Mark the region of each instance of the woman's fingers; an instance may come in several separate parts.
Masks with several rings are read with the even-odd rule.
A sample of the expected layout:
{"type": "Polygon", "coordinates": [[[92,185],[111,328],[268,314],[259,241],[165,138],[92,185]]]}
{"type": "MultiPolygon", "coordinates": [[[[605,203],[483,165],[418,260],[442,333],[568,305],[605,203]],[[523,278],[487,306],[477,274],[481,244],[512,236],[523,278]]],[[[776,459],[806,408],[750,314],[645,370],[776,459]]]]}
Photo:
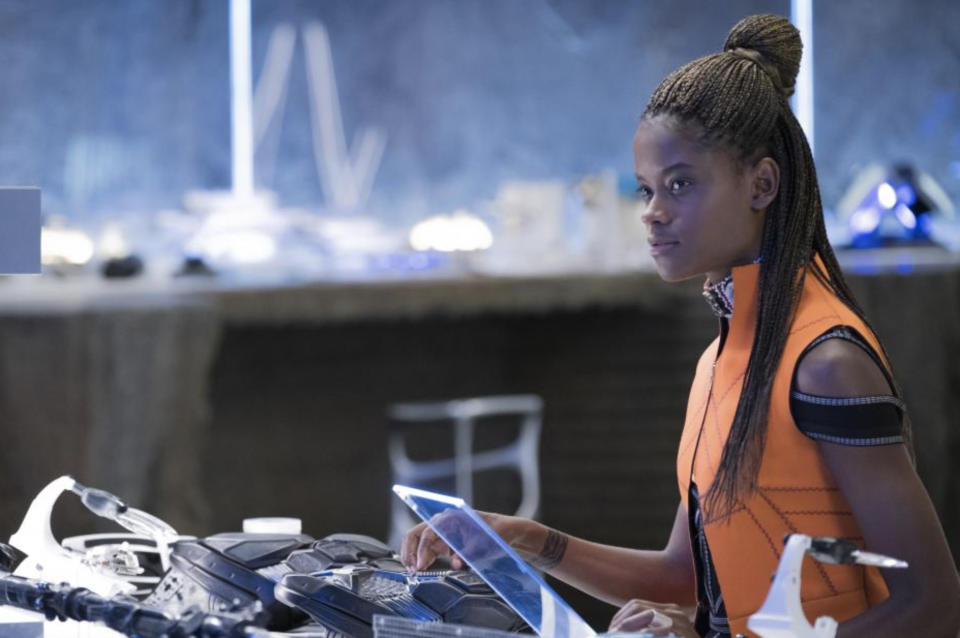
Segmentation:
{"type": "MultiPolygon", "coordinates": [[[[437,535],[427,523],[420,523],[406,533],[401,544],[400,555],[400,560],[407,568],[419,570],[427,569],[438,556],[450,556],[451,567],[458,570],[465,568],[465,563],[461,557],[452,551],[446,543],[441,539],[437,535]]],[[[450,533],[458,531],[458,519],[454,517],[439,518],[434,516],[435,524],[450,525],[450,533]]],[[[484,512],[479,512],[485,521],[498,531],[497,527],[502,517],[498,515],[484,512]]]]}
{"type": "Polygon", "coordinates": [[[637,631],[644,630],[649,632],[653,635],[660,635],[669,631],[672,627],[676,626],[675,616],[679,619],[686,618],[682,609],[674,604],[655,603],[639,599],[633,599],[626,603],[614,616],[610,624],[610,631],[637,631]]]}
{"type": "Polygon", "coordinates": [[[431,529],[427,528],[421,533],[416,553],[415,570],[421,571],[430,567],[438,556],[446,556],[451,554],[451,550],[441,538],[431,529]]]}
{"type": "Polygon", "coordinates": [[[635,614],[648,608],[640,599],[632,599],[625,604],[616,612],[611,621],[609,629],[614,630],[614,626],[619,624],[625,618],[631,615],[635,614]]]}
{"type": "Polygon", "coordinates": [[[421,523],[407,531],[403,538],[401,546],[400,555],[401,562],[408,568],[415,568],[416,564],[417,551],[422,533],[427,527],[426,523],[421,523]]]}
{"type": "Polygon", "coordinates": [[[628,614],[622,617],[615,623],[611,623],[610,631],[639,631],[649,627],[653,621],[656,615],[655,610],[647,609],[628,614]]]}

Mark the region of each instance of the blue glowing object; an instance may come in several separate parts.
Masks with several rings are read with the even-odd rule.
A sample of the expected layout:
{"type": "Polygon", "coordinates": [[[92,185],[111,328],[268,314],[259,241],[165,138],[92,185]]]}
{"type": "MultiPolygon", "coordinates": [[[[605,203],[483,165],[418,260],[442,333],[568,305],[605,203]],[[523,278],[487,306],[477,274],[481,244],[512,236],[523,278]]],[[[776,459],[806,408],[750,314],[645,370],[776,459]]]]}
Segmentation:
{"type": "Polygon", "coordinates": [[[913,206],[916,202],[916,191],[910,184],[904,183],[896,189],[897,200],[901,203],[909,207],[913,206]]]}
{"type": "Polygon", "coordinates": [[[850,228],[854,235],[861,235],[871,233],[877,229],[881,220],[881,213],[875,208],[869,207],[859,209],[853,213],[849,221],[850,228]]]}
{"type": "Polygon", "coordinates": [[[877,200],[880,206],[885,209],[892,209],[896,206],[898,199],[897,192],[889,182],[882,182],[877,188],[877,200]]]}
{"type": "Polygon", "coordinates": [[[884,180],[871,189],[851,215],[847,222],[851,237],[850,244],[855,247],[867,248],[894,243],[922,241],[929,241],[931,228],[927,214],[928,208],[918,205],[918,194],[916,188],[908,178],[894,178],[884,180]]]}

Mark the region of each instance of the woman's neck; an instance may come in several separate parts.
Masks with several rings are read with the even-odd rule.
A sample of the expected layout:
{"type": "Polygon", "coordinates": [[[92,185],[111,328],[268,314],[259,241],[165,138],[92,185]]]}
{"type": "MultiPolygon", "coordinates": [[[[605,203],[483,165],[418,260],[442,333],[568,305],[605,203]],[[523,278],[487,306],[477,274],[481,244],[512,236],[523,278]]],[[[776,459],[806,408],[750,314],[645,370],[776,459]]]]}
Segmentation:
{"type": "Polygon", "coordinates": [[[734,309],[733,280],[733,269],[738,266],[757,263],[761,261],[760,256],[755,259],[741,264],[734,264],[726,268],[707,272],[703,287],[703,295],[713,311],[719,317],[731,318],[734,309]]]}
{"type": "Polygon", "coordinates": [[[728,267],[724,269],[707,272],[705,285],[713,285],[721,281],[732,273],[732,267],[728,267]]]}

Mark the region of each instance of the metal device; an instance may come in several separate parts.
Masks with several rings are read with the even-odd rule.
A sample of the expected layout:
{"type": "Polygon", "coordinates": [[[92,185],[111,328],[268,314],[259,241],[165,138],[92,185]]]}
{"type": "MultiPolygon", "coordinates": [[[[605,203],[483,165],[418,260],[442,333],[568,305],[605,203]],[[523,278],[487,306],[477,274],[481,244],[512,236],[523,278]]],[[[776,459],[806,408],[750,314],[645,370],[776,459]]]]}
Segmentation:
{"type": "Polygon", "coordinates": [[[787,536],[784,549],[768,595],[762,607],[749,618],[747,627],[763,638],[835,638],[838,624],[836,620],[827,616],[818,617],[812,627],[804,614],[801,600],[801,567],[807,553],[815,560],[833,564],[858,564],[886,568],[907,568],[907,563],[897,559],[864,551],[848,540],[825,537],[812,537],[801,534],[792,534],[787,536]]]}
{"type": "Polygon", "coordinates": [[[0,574],[0,603],[27,611],[40,613],[49,620],[59,619],[101,623],[112,630],[128,636],[142,638],[258,638],[270,635],[259,626],[256,614],[223,613],[215,615],[197,611],[190,611],[175,618],[134,600],[121,597],[103,597],[87,589],[63,584],[58,585],[39,580],[0,574]]]}

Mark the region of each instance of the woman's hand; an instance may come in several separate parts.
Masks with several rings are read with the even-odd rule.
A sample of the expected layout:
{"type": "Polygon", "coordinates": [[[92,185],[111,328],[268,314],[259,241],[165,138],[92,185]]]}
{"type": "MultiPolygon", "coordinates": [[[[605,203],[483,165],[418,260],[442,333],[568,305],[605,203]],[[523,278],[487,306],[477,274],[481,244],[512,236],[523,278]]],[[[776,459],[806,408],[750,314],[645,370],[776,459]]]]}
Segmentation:
{"type": "Polygon", "coordinates": [[[657,636],[673,634],[682,638],[698,638],[699,634],[694,629],[691,611],[674,604],[658,603],[637,599],[628,601],[614,616],[609,627],[609,632],[637,632],[642,631],[649,635],[657,636]]]}
{"type": "MultiPolygon", "coordinates": [[[[455,554],[445,542],[425,523],[420,523],[406,533],[401,546],[400,557],[405,567],[418,571],[427,570],[438,557],[450,557],[452,569],[462,569],[464,565],[462,558],[455,554]]],[[[540,550],[539,545],[531,552],[530,544],[535,545],[537,533],[542,526],[532,520],[492,513],[478,512],[484,521],[512,547],[522,552],[536,553],[540,550]]],[[[547,534],[544,529],[543,538],[547,534]]],[[[542,538],[540,544],[544,543],[542,538]]]]}

